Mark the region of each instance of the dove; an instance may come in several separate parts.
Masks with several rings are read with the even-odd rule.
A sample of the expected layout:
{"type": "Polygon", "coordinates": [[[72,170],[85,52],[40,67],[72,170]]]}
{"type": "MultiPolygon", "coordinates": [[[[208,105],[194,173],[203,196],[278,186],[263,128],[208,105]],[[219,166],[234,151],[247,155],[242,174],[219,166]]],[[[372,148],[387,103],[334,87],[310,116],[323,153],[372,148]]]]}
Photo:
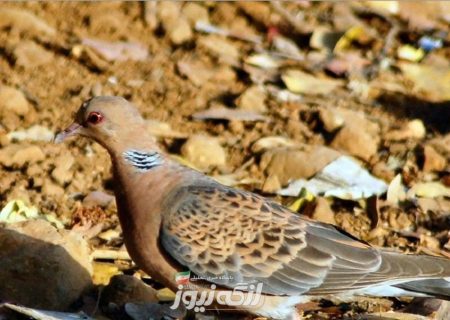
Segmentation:
{"type": "MultiPolygon", "coordinates": [[[[135,263],[157,281],[178,293],[176,274],[187,270],[212,286],[205,288],[197,286],[199,290],[210,292],[214,290],[232,291],[243,283],[254,285],[243,291],[248,295],[257,284],[264,302],[248,306],[236,306],[228,300],[231,309],[243,310],[256,315],[277,319],[296,319],[297,315],[295,305],[326,297],[344,300],[360,295],[383,296],[425,296],[450,297],[450,259],[424,255],[410,255],[373,247],[332,225],[312,220],[260,195],[226,186],[201,173],[172,160],[158,145],[156,140],[146,129],[146,123],[135,106],[121,97],[109,96],[98,96],[84,102],[76,113],[74,123],[55,137],[57,143],[77,134],[92,139],[107,150],[112,160],[116,200],[126,248],[135,263]]],[[[218,293],[214,291],[215,303],[220,303],[218,293]]]]}

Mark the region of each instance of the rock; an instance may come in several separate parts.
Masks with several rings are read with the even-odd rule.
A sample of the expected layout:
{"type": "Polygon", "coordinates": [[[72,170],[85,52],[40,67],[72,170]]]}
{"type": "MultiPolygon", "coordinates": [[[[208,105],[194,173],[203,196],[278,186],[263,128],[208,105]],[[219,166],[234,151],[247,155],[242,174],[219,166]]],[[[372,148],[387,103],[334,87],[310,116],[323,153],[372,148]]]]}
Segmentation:
{"type": "Polygon", "coordinates": [[[65,192],[63,188],[60,186],[47,179],[46,178],[42,184],[42,193],[48,196],[59,197],[63,195],[64,195],[65,192]]]}
{"type": "Polygon", "coordinates": [[[227,156],[225,150],[220,144],[218,139],[216,138],[203,135],[194,135],[188,139],[182,147],[181,152],[183,156],[191,163],[196,167],[201,170],[207,170],[213,167],[222,166],[226,165],[226,160],[227,156]]]}
{"type": "Polygon", "coordinates": [[[437,317],[434,319],[440,320],[449,319],[450,317],[450,302],[448,301],[442,301],[442,303],[439,309],[436,313],[435,316],[437,317]]]}
{"type": "Polygon", "coordinates": [[[379,133],[379,128],[377,124],[369,120],[361,113],[348,110],[339,109],[335,109],[344,119],[344,125],[338,132],[333,139],[330,146],[334,148],[342,150],[352,155],[367,161],[376,154],[380,140],[379,133]]]}
{"type": "Polygon", "coordinates": [[[204,49],[207,53],[216,58],[222,63],[228,64],[233,66],[237,66],[239,64],[240,56],[239,50],[236,45],[230,41],[220,36],[216,35],[209,35],[200,37],[197,41],[197,44],[200,48],[204,49]]]}
{"type": "Polygon", "coordinates": [[[172,43],[176,45],[180,45],[193,39],[193,33],[188,21],[183,18],[179,18],[181,19],[176,20],[176,22],[171,25],[169,32],[169,37],[172,43]]]}
{"type": "Polygon", "coordinates": [[[63,153],[56,159],[55,163],[56,167],[52,170],[51,175],[54,180],[61,186],[63,186],[71,181],[73,177],[73,172],[71,169],[75,162],[75,160],[73,156],[69,153],[63,153]]]}
{"type": "Polygon", "coordinates": [[[311,217],[315,220],[331,224],[336,225],[336,222],[334,213],[331,208],[330,205],[326,199],[322,197],[318,197],[316,200],[316,205],[314,209],[314,211],[311,217]]]}
{"type": "Polygon", "coordinates": [[[179,61],[177,64],[177,69],[180,74],[187,77],[193,84],[200,87],[204,84],[213,76],[213,72],[209,66],[200,61],[179,61]]]}
{"type": "Polygon", "coordinates": [[[40,147],[34,145],[24,146],[12,144],[5,147],[0,150],[0,164],[6,167],[21,168],[28,164],[31,164],[39,162],[45,159],[45,155],[40,147]]]}
{"type": "Polygon", "coordinates": [[[93,207],[98,206],[104,208],[105,208],[111,203],[115,200],[115,197],[104,192],[100,191],[94,191],[90,193],[83,199],[82,203],[84,207],[93,207]]]}
{"type": "Polygon", "coordinates": [[[86,241],[79,235],[71,231],[55,229],[50,223],[43,220],[31,220],[9,225],[4,228],[0,228],[0,259],[2,266],[0,270],[0,300],[7,301],[41,309],[66,310],[92,284],[91,280],[92,268],[89,258],[89,250],[86,241]]]}
{"type": "Polygon", "coordinates": [[[39,18],[32,13],[22,9],[19,9],[3,7],[0,10],[0,29],[4,29],[8,27],[14,30],[18,31],[22,33],[27,33],[32,36],[35,36],[39,38],[51,38],[56,35],[56,30],[52,27],[48,25],[45,21],[39,18]]]}
{"type": "Polygon", "coordinates": [[[408,216],[408,214],[404,212],[397,208],[389,208],[388,215],[388,220],[389,224],[392,229],[397,231],[406,230],[411,230],[414,225],[413,223],[408,216]]]}
{"type": "Polygon", "coordinates": [[[267,178],[262,188],[264,192],[274,192],[279,190],[281,186],[285,186],[290,181],[303,178],[309,178],[316,174],[340,155],[339,152],[323,146],[310,146],[306,145],[295,148],[283,147],[271,149],[265,152],[261,157],[260,166],[267,176],[267,178]]]}
{"type": "Polygon", "coordinates": [[[32,41],[22,41],[13,49],[12,54],[16,66],[20,66],[26,68],[32,68],[47,64],[53,61],[54,57],[52,53],[46,50],[42,47],[32,41]]]}
{"type": "Polygon", "coordinates": [[[185,17],[181,15],[180,8],[180,4],[175,2],[161,2],[159,4],[158,11],[159,19],[162,23],[164,29],[168,35],[172,43],[176,45],[179,45],[191,40],[193,36],[192,29],[188,21],[185,17]]]}
{"type": "Polygon", "coordinates": [[[435,237],[425,234],[421,234],[420,237],[420,245],[429,249],[433,250],[437,252],[439,251],[441,246],[439,240],[435,237]]]}
{"type": "Polygon", "coordinates": [[[444,157],[435,150],[432,146],[426,145],[423,149],[423,158],[424,156],[423,170],[426,172],[431,172],[442,171],[446,168],[447,162],[445,157],[444,157]]]}
{"type": "Polygon", "coordinates": [[[207,83],[224,83],[231,82],[236,80],[236,73],[229,66],[223,65],[216,67],[212,67],[202,61],[198,60],[191,59],[187,60],[188,59],[177,62],[177,71],[182,75],[186,77],[196,86],[200,87],[207,83]]]}
{"type": "Polygon", "coordinates": [[[267,98],[267,94],[264,89],[264,88],[260,86],[254,85],[245,90],[243,94],[237,99],[236,103],[239,109],[248,110],[252,111],[263,112],[267,111],[267,108],[265,102],[267,98]]]}
{"type": "Polygon", "coordinates": [[[158,302],[157,294],[157,290],[156,290],[139,279],[133,276],[125,275],[114,275],[111,279],[108,285],[103,289],[101,297],[100,305],[108,305],[109,303],[113,303],[119,307],[121,307],[127,303],[138,302],[158,302]]]}
{"type": "Polygon", "coordinates": [[[191,27],[195,27],[196,22],[199,21],[207,23],[209,23],[209,16],[208,11],[206,7],[200,4],[192,2],[188,2],[183,6],[182,11],[182,15],[186,18],[189,23],[191,27]]]}
{"type": "Polygon", "coordinates": [[[378,147],[378,143],[369,135],[362,131],[356,126],[349,125],[341,129],[334,139],[331,145],[334,148],[342,150],[347,152],[352,155],[360,158],[367,161],[377,152],[378,147]]]}
{"type": "Polygon", "coordinates": [[[417,119],[410,121],[402,128],[390,131],[383,137],[387,140],[396,141],[400,141],[410,139],[421,139],[425,138],[426,134],[426,129],[422,121],[417,119]]]}
{"type": "Polygon", "coordinates": [[[244,1],[242,2],[238,2],[235,4],[249,16],[260,24],[264,25],[268,28],[277,24],[271,24],[274,22],[273,17],[272,11],[268,3],[260,2],[250,2],[244,1]]]}
{"type": "Polygon", "coordinates": [[[25,116],[30,110],[30,106],[24,94],[20,91],[14,88],[6,86],[0,86],[0,116],[7,112],[11,112],[17,115],[21,116],[25,116]]]}
{"type": "Polygon", "coordinates": [[[335,109],[329,108],[320,108],[319,115],[320,118],[323,124],[324,128],[327,132],[333,132],[338,129],[342,127],[344,125],[345,121],[344,117],[338,113],[335,109]]]}
{"type": "Polygon", "coordinates": [[[391,181],[394,179],[395,175],[395,171],[391,168],[387,166],[387,164],[383,161],[379,161],[373,166],[372,170],[372,174],[384,180],[385,181],[391,181]]]}

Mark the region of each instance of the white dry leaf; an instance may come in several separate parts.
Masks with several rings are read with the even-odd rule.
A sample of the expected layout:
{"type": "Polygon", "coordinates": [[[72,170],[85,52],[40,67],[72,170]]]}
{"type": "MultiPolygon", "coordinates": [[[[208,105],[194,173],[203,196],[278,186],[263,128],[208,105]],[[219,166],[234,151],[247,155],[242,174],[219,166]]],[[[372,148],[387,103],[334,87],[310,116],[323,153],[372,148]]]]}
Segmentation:
{"type": "Polygon", "coordinates": [[[214,107],[209,109],[195,113],[191,116],[196,120],[225,120],[234,121],[232,120],[241,121],[266,121],[267,119],[266,117],[257,112],[237,109],[232,109],[224,107],[214,107]]]}
{"type": "Polygon", "coordinates": [[[24,201],[20,200],[11,200],[6,204],[0,212],[0,222],[8,223],[12,223],[24,221],[30,219],[34,219],[39,217],[38,208],[31,206],[27,206],[24,201]]]}
{"type": "Polygon", "coordinates": [[[134,42],[126,42],[122,41],[116,42],[111,42],[102,40],[87,38],[83,38],[81,44],[92,49],[95,51],[107,61],[124,61],[129,60],[142,61],[146,60],[149,56],[148,50],[145,46],[140,43],[134,42]]]}
{"type": "Polygon", "coordinates": [[[283,196],[297,196],[303,188],[315,195],[322,195],[326,197],[334,197],[342,199],[353,200],[364,199],[374,195],[379,195],[386,192],[388,186],[385,182],[373,176],[355,160],[348,156],[340,156],[312,178],[308,180],[302,179],[296,180],[290,183],[287,188],[281,189],[277,193],[283,196]]]}
{"type": "Polygon", "coordinates": [[[154,136],[161,138],[186,138],[188,135],[184,133],[174,130],[169,123],[159,121],[155,120],[147,120],[146,123],[146,128],[149,133],[154,136]]]}
{"type": "Polygon", "coordinates": [[[394,205],[398,205],[399,203],[400,202],[405,200],[406,198],[406,194],[404,185],[402,183],[402,177],[399,173],[391,182],[387,190],[387,202],[394,205]]]}
{"type": "Polygon", "coordinates": [[[391,14],[398,14],[400,10],[400,6],[399,1],[395,1],[389,0],[380,1],[376,0],[378,1],[363,1],[363,4],[368,7],[373,9],[380,10],[387,12],[391,14]]]}
{"type": "Polygon", "coordinates": [[[450,188],[446,187],[446,186],[439,182],[425,182],[421,183],[416,184],[409,190],[408,195],[427,198],[435,198],[443,196],[448,197],[450,197],[450,188]]]}
{"type": "Polygon", "coordinates": [[[400,46],[397,50],[397,54],[398,58],[404,60],[413,62],[417,62],[423,59],[425,55],[425,51],[421,48],[416,48],[410,45],[402,45],[404,46],[400,46]]]}
{"type": "Polygon", "coordinates": [[[265,151],[271,149],[279,147],[293,147],[297,145],[297,144],[294,140],[281,136],[267,136],[269,137],[264,137],[259,139],[253,144],[251,148],[252,152],[256,153],[260,153],[265,151]]]}
{"type": "Polygon", "coordinates": [[[319,78],[299,70],[293,69],[289,69],[284,72],[281,77],[287,88],[292,92],[297,93],[308,94],[325,95],[330,93],[338,87],[341,86],[342,82],[338,80],[329,79],[325,78],[319,78]]]}
{"type": "Polygon", "coordinates": [[[304,55],[300,50],[297,45],[294,41],[288,38],[281,36],[275,36],[273,40],[273,45],[277,51],[290,57],[302,60],[303,58],[304,60],[304,55]]]}
{"type": "Polygon", "coordinates": [[[33,206],[27,206],[23,200],[11,200],[6,204],[0,212],[0,222],[5,223],[13,223],[20,222],[33,219],[42,219],[46,220],[52,224],[58,229],[64,229],[64,224],[55,216],[51,214],[46,214],[44,215],[40,214],[37,208],[33,206]]]}
{"type": "Polygon", "coordinates": [[[244,60],[244,62],[250,65],[258,67],[264,69],[275,69],[279,67],[280,67],[280,63],[279,59],[273,57],[267,54],[255,54],[248,57],[244,60]]]}
{"type": "Polygon", "coordinates": [[[34,125],[25,130],[20,130],[11,132],[6,135],[10,140],[21,141],[27,140],[32,141],[44,141],[48,142],[53,140],[54,136],[54,133],[46,127],[38,125],[34,125]]]}

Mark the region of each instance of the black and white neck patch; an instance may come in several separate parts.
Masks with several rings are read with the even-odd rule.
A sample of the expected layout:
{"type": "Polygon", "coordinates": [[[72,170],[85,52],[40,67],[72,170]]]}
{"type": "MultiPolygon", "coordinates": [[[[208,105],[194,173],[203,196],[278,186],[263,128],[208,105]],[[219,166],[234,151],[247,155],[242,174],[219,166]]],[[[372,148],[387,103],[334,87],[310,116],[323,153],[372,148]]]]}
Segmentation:
{"type": "Polygon", "coordinates": [[[147,152],[135,150],[128,150],[122,153],[125,160],[136,168],[140,171],[144,172],[149,170],[162,164],[163,160],[162,156],[156,152],[147,152]]]}

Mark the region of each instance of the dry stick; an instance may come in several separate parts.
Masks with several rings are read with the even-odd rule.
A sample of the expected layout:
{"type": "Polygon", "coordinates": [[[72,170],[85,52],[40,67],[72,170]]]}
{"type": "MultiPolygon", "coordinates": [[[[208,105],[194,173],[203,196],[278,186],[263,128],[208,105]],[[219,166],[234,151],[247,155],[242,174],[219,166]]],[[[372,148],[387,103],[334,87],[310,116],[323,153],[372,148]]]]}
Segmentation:
{"type": "Polygon", "coordinates": [[[399,24],[397,20],[389,16],[381,10],[379,10],[372,8],[359,7],[354,9],[360,13],[368,13],[376,15],[382,18],[390,24],[391,28],[388,33],[383,47],[381,51],[379,56],[375,60],[376,64],[371,72],[370,77],[373,78],[377,75],[380,69],[382,61],[388,56],[389,51],[391,51],[394,46],[396,38],[401,29],[399,24]]]}
{"type": "Polygon", "coordinates": [[[96,249],[92,252],[91,257],[95,260],[101,259],[106,260],[131,260],[131,258],[128,253],[127,251],[122,250],[102,249],[96,249]]]}
{"type": "Polygon", "coordinates": [[[261,44],[263,40],[261,36],[258,36],[248,35],[219,27],[202,21],[197,21],[195,25],[195,30],[201,32],[207,33],[210,34],[218,34],[223,36],[230,37],[240,40],[250,42],[257,44],[261,44]]]}
{"type": "Polygon", "coordinates": [[[309,33],[306,29],[304,24],[298,19],[291,14],[288,10],[281,5],[280,1],[270,1],[272,7],[275,11],[275,12],[279,14],[291,24],[295,29],[298,33],[309,33]]]}

